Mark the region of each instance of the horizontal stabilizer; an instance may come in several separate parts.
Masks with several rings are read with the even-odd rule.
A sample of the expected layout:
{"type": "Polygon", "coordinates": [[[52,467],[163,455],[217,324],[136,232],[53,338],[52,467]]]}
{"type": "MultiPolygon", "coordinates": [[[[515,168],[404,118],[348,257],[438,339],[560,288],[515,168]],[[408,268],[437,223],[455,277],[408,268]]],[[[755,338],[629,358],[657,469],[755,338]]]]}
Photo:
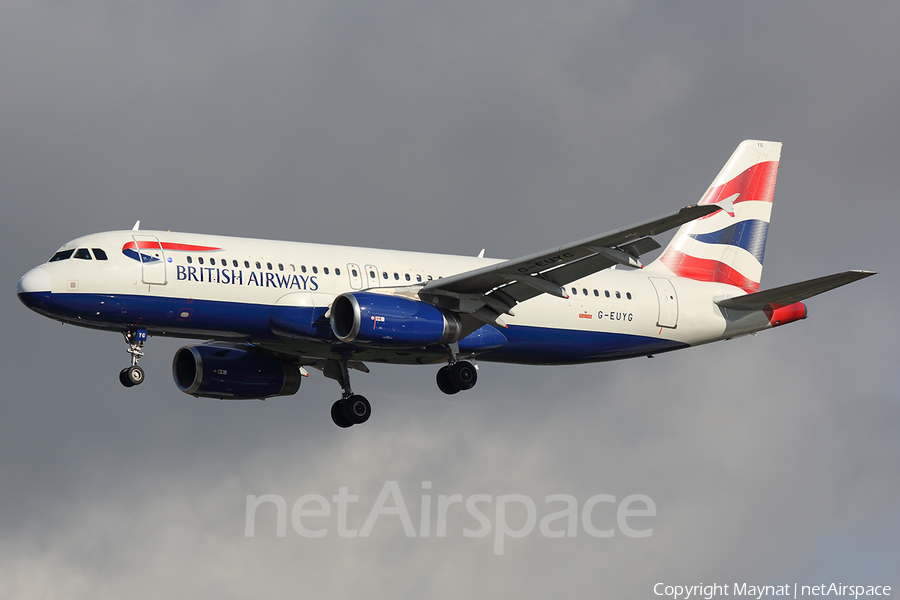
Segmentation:
{"type": "Polygon", "coordinates": [[[716,301],[715,304],[724,308],[740,310],[772,310],[784,307],[875,274],[875,272],[854,270],[830,275],[749,294],[716,301]]]}

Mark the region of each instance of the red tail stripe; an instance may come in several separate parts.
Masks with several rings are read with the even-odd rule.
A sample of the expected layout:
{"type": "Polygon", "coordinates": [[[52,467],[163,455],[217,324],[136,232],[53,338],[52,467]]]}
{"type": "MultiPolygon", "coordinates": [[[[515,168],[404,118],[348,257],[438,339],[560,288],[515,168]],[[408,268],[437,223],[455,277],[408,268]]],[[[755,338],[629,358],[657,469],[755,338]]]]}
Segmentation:
{"type": "Polygon", "coordinates": [[[717,260],[705,259],[690,256],[674,249],[667,249],[659,260],[678,276],[700,281],[725,283],[739,287],[749,293],[759,290],[759,282],[753,281],[731,267],[717,260]]]}
{"type": "MultiPolygon", "coordinates": [[[[732,203],[736,204],[748,201],[772,202],[779,163],[775,161],[767,161],[753,165],[726,183],[710,188],[698,204],[714,204],[735,194],[740,194],[732,203]]],[[[708,218],[718,213],[712,214],[702,218],[708,218]]]]}

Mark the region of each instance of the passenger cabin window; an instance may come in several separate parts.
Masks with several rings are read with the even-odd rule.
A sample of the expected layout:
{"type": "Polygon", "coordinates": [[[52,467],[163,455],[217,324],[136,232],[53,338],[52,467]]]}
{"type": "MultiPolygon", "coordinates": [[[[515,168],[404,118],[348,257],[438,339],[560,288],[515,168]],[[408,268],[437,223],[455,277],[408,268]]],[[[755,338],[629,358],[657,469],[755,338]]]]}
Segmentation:
{"type": "Polygon", "coordinates": [[[257,269],[261,269],[261,263],[258,261],[256,261],[255,264],[257,269]]]}
{"type": "Polygon", "coordinates": [[[356,277],[358,277],[358,274],[356,269],[351,269],[352,276],[355,278],[356,277]]]}
{"type": "Polygon", "coordinates": [[[599,297],[599,291],[596,289],[593,290],[595,297],[599,297]]]}
{"type": "Polygon", "coordinates": [[[268,262],[267,263],[267,268],[268,270],[272,270],[272,263],[268,262]]]}
{"type": "Polygon", "coordinates": [[[216,266],[216,262],[215,258],[211,258],[210,260],[210,264],[214,266],[215,264],[216,266]]]}
{"type": "Polygon", "coordinates": [[[204,264],[204,260],[203,257],[198,257],[198,261],[200,265],[204,264]]]}
{"type": "Polygon", "coordinates": [[[301,271],[302,273],[306,273],[307,271],[307,269],[305,265],[301,265],[301,271]]]}
{"type": "Polygon", "coordinates": [[[284,271],[284,267],[283,264],[279,263],[278,266],[279,271],[284,271]]]}
{"type": "Polygon", "coordinates": [[[587,289],[583,289],[582,291],[585,296],[589,295],[588,294],[588,293],[587,289]]]}
{"type": "Polygon", "coordinates": [[[399,280],[399,274],[395,272],[394,274],[394,278],[395,280],[399,280]]]}
{"type": "Polygon", "coordinates": [[[104,250],[103,250],[99,248],[93,248],[92,251],[94,255],[94,257],[98,260],[106,260],[108,259],[107,255],[104,250]]]}
{"type": "Polygon", "coordinates": [[[626,298],[630,300],[632,299],[632,296],[630,292],[627,292],[626,294],[626,298]]]}
{"type": "Polygon", "coordinates": [[[383,272],[382,277],[383,275],[383,279],[387,280],[388,278],[388,274],[387,272],[383,272]]]}
{"type": "Polygon", "coordinates": [[[406,281],[410,281],[411,279],[411,277],[409,273],[405,274],[405,279],[406,281]]]}
{"type": "Polygon", "coordinates": [[[245,260],[244,263],[244,267],[246,268],[250,268],[250,264],[249,261],[245,260]]]}
{"type": "Polygon", "coordinates": [[[318,270],[316,266],[313,266],[312,268],[312,272],[315,274],[319,273],[318,272],[318,270]]]}
{"type": "Polygon", "coordinates": [[[339,276],[340,274],[340,270],[339,268],[335,268],[335,274],[339,276]]]}
{"type": "Polygon", "coordinates": [[[329,273],[329,271],[328,267],[324,267],[323,269],[323,273],[326,275],[330,274],[329,273]]]}
{"type": "Polygon", "coordinates": [[[187,256],[186,259],[188,264],[192,264],[192,258],[191,256],[187,256]]]}
{"type": "Polygon", "coordinates": [[[605,297],[608,298],[610,297],[610,292],[607,290],[605,290],[605,297]]]}
{"type": "Polygon", "coordinates": [[[422,277],[421,274],[417,274],[416,277],[417,282],[421,282],[422,281],[422,277]]]}
{"type": "Polygon", "coordinates": [[[617,299],[620,299],[621,297],[621,295],[619,291],[616,291],[615,294],[617,299]]]}
{"type": "Polygon", "coordinates": [[[67,259],[71,257],[74,252],[74,248],[73,249],[60,251],[53,255],[53,257],[47,262],[55,262],[67,259]]]}
{"type": "Polygon", "coordinates": [[[234,260],[232,261],[233,267],[237,268],[239,265],[238,261],[236,260],[234,260]]]}

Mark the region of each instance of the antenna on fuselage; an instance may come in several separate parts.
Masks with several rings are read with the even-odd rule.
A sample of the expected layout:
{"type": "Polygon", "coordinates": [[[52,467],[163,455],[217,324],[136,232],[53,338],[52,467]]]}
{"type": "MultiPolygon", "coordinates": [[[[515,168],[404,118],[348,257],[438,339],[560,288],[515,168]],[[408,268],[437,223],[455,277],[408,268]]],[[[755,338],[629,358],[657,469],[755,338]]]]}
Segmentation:
{"type": "Polygon", "coordinates": [[[485,250],[486,249],[482,249],[477,256],[479,258],[484,258],[485,250]]]}
{"type": "Polygon", "coordinates": [[[134,231],[139,231],[140,229],[140,220],[137,220],[134,225],[132,229],[134,231]]]}

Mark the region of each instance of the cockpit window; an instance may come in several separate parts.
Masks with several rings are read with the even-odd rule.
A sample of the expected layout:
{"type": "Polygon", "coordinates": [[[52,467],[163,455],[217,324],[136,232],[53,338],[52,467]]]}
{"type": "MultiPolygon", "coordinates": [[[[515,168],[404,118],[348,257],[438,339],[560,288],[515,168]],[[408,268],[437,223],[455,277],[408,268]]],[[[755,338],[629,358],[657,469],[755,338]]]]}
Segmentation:
{"type": "Polygon", "coordinates": [[[93,251],[94,257],[98,260],[108,260],[107,255],[104,250],[103,250],[99,248],[92,248],[92,253],[93,251]]]}
{"type": "Polygon", "coordinates": [[[75,251],[74,256],[77,259],[92,260],[91,254],[87,248],[80,248],[75,251]]]}
{"type": "Polygon", "coordinates": [[[74,248],[69,250],[64,250],[60,251],[53,255],[49,262],[54,262],[69,259],[74,252],[74,248]]]}

